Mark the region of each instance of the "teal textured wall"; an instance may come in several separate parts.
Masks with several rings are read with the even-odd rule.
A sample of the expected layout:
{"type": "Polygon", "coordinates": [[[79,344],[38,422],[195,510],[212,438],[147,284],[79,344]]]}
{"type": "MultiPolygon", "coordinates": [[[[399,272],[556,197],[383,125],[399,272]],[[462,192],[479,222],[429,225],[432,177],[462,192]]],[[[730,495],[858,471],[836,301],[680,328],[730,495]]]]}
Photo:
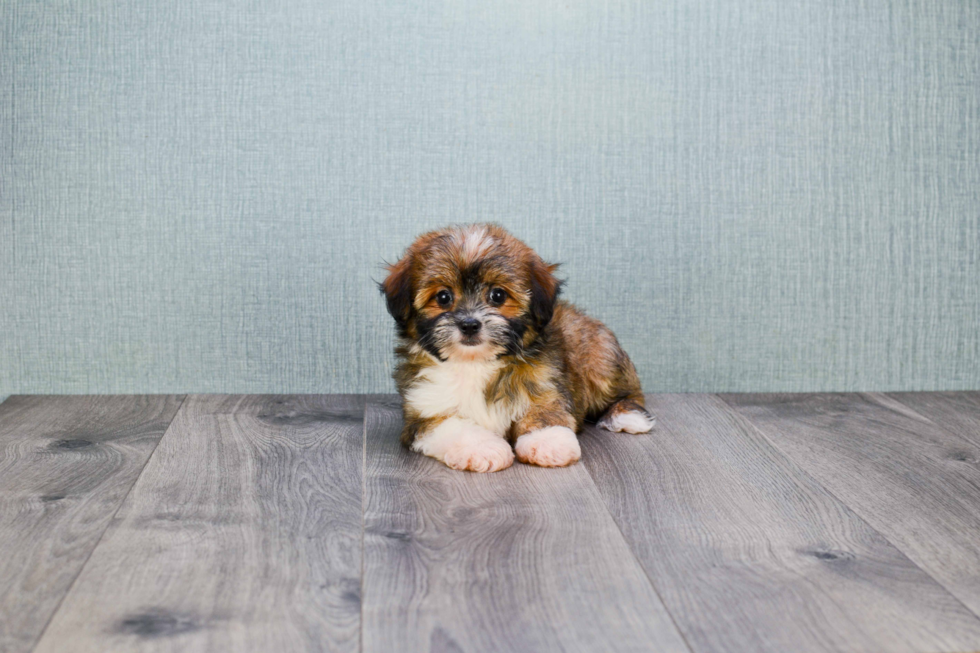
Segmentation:
{"type": "Polygon", "coordinates": [[[372,282],[417,233],[450,222],[497,220],[562,267],[568,297],[611,325],[635,360],[648,391],[980,389],[980,3],[970,0],[857,1],[853,0],[575,0],[399,2],[390,0],[248,2],[20,1],[0,7],[0,392],[361,392],[390,390],[392,327],[372,282]]]}

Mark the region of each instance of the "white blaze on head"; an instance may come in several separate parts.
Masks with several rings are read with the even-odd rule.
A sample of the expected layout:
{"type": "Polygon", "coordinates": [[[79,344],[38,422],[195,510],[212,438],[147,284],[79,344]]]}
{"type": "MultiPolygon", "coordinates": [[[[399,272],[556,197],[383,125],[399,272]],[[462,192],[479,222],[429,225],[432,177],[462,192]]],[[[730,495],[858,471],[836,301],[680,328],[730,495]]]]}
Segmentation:
{"type": "Polygon", "coordinates": [[[486,255],[489,250],[495,243],[494,238],[489,235],[485,227],[479,226],[473,226],[465,229],[457,234],[457,238],[464,258],[470,261],[481,258],[486,255]]]}

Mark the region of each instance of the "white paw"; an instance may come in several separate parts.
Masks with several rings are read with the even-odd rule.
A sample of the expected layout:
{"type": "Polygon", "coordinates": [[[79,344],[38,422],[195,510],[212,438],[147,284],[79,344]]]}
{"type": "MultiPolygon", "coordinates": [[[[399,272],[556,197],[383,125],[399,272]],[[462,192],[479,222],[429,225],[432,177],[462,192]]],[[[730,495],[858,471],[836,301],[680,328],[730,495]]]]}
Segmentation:
{"type": "Polygon", "coordinates": [[[599,427],[614,432],[625,432],[633,434],[639,434],[649,432],[655,424],[655,420],[639,412],[633,411],[628,412],[619,413],[611,417],[604,417],[598,424],[599,427]]]}
{"type": "Polygon", "coordinates": [[[499,436],[493,435],[493,437],[478,439],[462,438],[451,446],[444,454],[443,461],[446,465],[454,469],[477,472],[495,472],[510,467],[514,460],[514,453],[509,444],[499,436]]]}
{"type": "Polygon", "coordinates": [[[478,472],[491,472],[504,469],[512,465],[515,456],[508,442],[500,435],[467,421],[454,417],[443,421],[431,431],[416,439],[412,446],[413,450],[437,459],[454,469],[478,472]]]}
{"type": "Polygon", "coordinates": [[[579,460],[581,456],[581,450],[577,437],[571,429],[561,426],[551,426],[524,434],[517,439],[515,449],[518,458],[521,462],[546,467],[559,467],[569,465],[579,460]]]}

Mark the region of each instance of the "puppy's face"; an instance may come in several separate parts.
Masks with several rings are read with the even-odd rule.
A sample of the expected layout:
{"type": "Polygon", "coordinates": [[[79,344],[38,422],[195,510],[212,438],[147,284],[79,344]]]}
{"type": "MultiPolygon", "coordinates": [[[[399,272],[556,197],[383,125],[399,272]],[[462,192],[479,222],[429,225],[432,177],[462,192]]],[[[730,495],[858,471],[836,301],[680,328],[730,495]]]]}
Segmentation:
{"type": "Polygon", "coordinates": [[[499,226],[482,224],[449,228],[424,234],[411,245],[402,259],[388,268],[388,277],[379,285],[386,296],[388,309],[398,325],[400,336],[413,341],[440,360],[490,360],[505,354],[518,354],[531,344],[551,318],[561,283],[552,275],[557,266],[544,263],[536,253],[499,226]]]}

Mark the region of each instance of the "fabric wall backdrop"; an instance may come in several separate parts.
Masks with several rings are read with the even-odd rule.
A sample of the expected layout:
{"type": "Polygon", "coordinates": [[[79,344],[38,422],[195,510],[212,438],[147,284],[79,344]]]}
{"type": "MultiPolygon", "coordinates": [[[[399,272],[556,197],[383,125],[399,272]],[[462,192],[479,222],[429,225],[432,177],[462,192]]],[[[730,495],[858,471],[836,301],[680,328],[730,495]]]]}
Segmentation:
{"type": "Polygon", "coordinates": [[[0,6],[0,392],[390,392],[392,325],[373,282],[418,232],[450,222],[499,221],[563,268],[568,297],[611,325],[634,358],[649,392],[980,388],[980,4],[974,0],[660,0],[656,1],[532,0],[185,2],[17,0],[0,6]]]}

